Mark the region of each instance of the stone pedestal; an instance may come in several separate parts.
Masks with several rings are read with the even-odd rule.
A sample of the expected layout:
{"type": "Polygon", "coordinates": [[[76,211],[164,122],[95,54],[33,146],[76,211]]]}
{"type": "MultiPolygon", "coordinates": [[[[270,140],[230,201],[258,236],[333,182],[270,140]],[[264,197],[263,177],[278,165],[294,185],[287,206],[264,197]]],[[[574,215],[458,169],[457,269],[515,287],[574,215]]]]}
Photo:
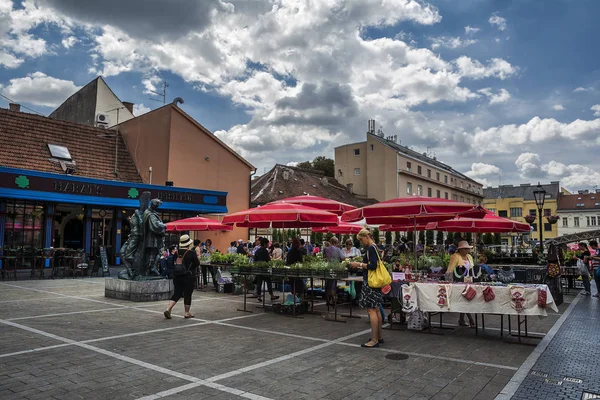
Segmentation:
{"type": "Polygon", "coordinates": [[[111,278],[105,279],[105,297],[138,302],[143,302],[167,300],[172,296],[173,290],[172,280],[164,279],[140,281],[135,281],[111,278]]]}

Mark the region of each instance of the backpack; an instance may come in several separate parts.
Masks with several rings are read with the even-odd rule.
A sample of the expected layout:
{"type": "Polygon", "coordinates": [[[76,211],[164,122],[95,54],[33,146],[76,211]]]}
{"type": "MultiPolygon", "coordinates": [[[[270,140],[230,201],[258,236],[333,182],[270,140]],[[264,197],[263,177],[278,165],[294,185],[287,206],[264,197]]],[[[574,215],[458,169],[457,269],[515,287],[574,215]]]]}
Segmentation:
{"type": "Polygon", "coordinates": [[[178,258],[173,268],[173,276],[181,276],[186,275],[190,273],[190,269],[188,265],[187,267],[183,264],[183,260],[185,256],[189,250],[187,250],[184,254],[180,259],[178,258]]]}

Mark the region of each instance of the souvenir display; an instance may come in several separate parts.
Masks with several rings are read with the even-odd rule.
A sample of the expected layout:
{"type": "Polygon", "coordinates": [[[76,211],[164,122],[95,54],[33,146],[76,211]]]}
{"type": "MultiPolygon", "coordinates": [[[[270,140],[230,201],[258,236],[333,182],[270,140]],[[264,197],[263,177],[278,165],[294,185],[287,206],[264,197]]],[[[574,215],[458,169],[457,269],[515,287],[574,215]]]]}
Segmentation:
{"type": "Polygon", "coordinates": [[[554,263],[550,263],[547,267],[547,276],[553,278],[559,275],[560,275],[560,268],[558,264],[554,263]]]}
{"type": "Polygon", "coordinates": [[[466,299],[470,301],[475,297],[477,293],[475,289],[470,285],[466,285],[466,286],[462,293],[462,296],[466,299]]]}
{"type": "Polygon", "coordinates": [[[525,288],[521,286],[510,286],[511,300],[511,305],[517,312],[521,313],[525,307],[525,288]]]}
{"type": "Polygon", "coordinates": [[[495,294],[491,286],[487,286],[483,291],[484,300],[487,302],[493,301],[495,298],[495,294]]]}
{"type": "Polygon", "coordinates": [[[537,292],[538,294],[538,306],[542,308],[546,308],[547,300],[547,290],[544,288],[538,288],[537,292]]]}
{"type": "Polygon", "coordinates": [[[511,268],[507,270],[501,269],[498,271],[497,278],[500,282],[505,283],[510,283],[515,279],[515,275],[514,270],[511,268]]]}
{"type": "Polygon", "coordinates": [[[416,291],[414,286],[404,284],[406,285],[402,285],[402,311],[406,313],[411,313],[417,310],[417,298],[416,291]]]}
{"type": "Polygon", "coordinates": [[[438,297],[438,303],[436,304],[442,308],[449,308],[449,306],[448,297],[450,288],[449,285],[438,285],[438,289],[437,293],[438,297]]]}

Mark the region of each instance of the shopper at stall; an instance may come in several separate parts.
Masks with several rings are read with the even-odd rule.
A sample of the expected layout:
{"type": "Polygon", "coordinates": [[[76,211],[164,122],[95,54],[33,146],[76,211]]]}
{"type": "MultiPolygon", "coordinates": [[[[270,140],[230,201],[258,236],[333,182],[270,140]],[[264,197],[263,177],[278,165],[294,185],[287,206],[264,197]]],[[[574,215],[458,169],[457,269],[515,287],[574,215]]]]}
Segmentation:
{"type": "MultiPolygon", "coordinates": [[[[293,239],[291,246],[286,258],[286,265],[290,266],[296,263],[302,263],[304,255],[301,249],[301,244],[299,239],[293,239]]],[[[294,290],[296,294],[303,293],[304,291],[304,280],[297,278],[289,278],[290,284],[295,290],[294,290]]]]}
{"type": "Polygon", "coordinates": [[[487,264],[488,260],[486,256],[482,254],[481,253],[478,257],[479,267],[482,269],[483,273],[491,277],[495,275],[495,273],[493,269],[487,264]]]}
{"type": "MultiPolygon", "coordinates": [[[[279,296],[275,296],[273,292],[271,276],[267,275],[256,275],[257,289],[257,298],[258,302],[262,302],[262,290],[263,282],[266,282],[268,292],[272,301],[273,301],[279,298],[279,296]]],[[[270,259],[268,248],[268,239],[264,238],[260,238],[260,245],[258,249],[254,255],[254,263],[263,262],[269,263],[270,259]]]]}
{"type": "Polygon", "coordinates": [[[351,239],[347,239],[345,243],[345,247],[342,249],[344,256],[348,259],[361,256],[361,254],[359,250],[355,247],[354,248],[353,242],[351,239]]]}
{"type": "Polygon", "coordinates": [[[195,242],[187,235],[182,235],[180,239],[179,250],[179,254],[183,258],[174,262],[181,263],[185,268],[186,273],[173,276],[174,292],[164,313],[165,318],[170,319],[172,310],[181,297],[184,297],[184,318],[192,318],[195,316],[190,313],[192,293],[193,293],[198,267],[200,263],[193,247],[195,242]]]}
{"type": "Polygon", "coordinates": [[[589,240],[588,246],[590,250],[591,256],[591,260],[592,272],[596,286],[596,293],[592,296],[597,298],[600,297],[600,250],[598,246],[598,242],[595,240],[589,240]]]}
{"type": "Polygon", "coordinates": [[[272,246],[272,254],[271,256],[273,260],[282,260],[283,258],[283,251],[279,243],[274,243],[272,246]]]}
{"type": "MultiPolygon", "coordinates": [[[[215,290],[218,290],[218,287],[216,277],[216,271],[213,266],[204,264],[201,268],[202,272],[202,278],[204,287],[206,287],[208,283],[208,273],[210,273],[215,290]]],[[[215,249],[212,245],[212,239],[207,239],[201,249],[201,259],[206,262],[210,262],[210,256],[215,253],[215,249]]]]}
{"type": "Polygon", "coordinates": [[[589,267],[588,267],[591,256],[591,254],[586,243],[581,242],[578,244],[579,250],[573,257],[574,260],[576,260],[579,268],[579,273],[581,274],[584,290],[580,293],[583,295],[590,295],[591,291],[590,278],[589,267]]]}
{"type": "Polygon", "coordinates": [[[244,255],[244,256],[247,255],[247,249],[244,244],[242,239],[239,239],[238,241],[237,254],[244,255]]]}
{"type": "MultiPolygon", "coordinates": [[[[457,252],[452,255],[450,259],[447,271],[447,275],[451,275],[451,279],[457,282],[464,282],[466,277],[473,276],[473,270],[475,265],[472,257],[469,253],[472,248],[467,241],[459,241],[457,248],[457,252]]],[[[469,325],[465,321],[465,314],[461,313],[459,317],[459,326],[470,326],[471,328],[475,328],[475,322],[471,314],[467,314],[469,321],[469,325]]]]}
{"type": "Polygon", "coordinates": [[[231,241],[230,246],[227,251],[227,254],[237,254],[237,249],[236,242],[232,242],[231,241]]]}
{"type": "Polygon", "coordinates": [[[382,327],[383,320],[380,307],[383,301],[382,293],[380,289],[368,287],[368,271],[377,269],[379,257],[377,248],[370,231],[366,229],[362,229],[357,236],[367,250],[362,262],[354,262],[350,263],[352,267],[362,269],[363,273],[363,283],[360,296],[359,305],[363,308],[367,308],[371,327],[371,339],[366,343],[360,346],[367,348],[378,347],[383,344],[382,327]]]}

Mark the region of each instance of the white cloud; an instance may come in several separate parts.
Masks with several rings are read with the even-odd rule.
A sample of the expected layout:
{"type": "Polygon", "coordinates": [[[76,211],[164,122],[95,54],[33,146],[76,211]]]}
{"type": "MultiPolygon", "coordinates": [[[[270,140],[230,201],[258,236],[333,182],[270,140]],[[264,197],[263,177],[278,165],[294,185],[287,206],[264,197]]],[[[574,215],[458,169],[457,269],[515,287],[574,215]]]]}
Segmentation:
{"type": "Polygon", "coordinates": [[[75,45],[75,44],[79,43],[79,39],[73,36],[68,36],[70,37],[63,38],[61,42],[64,48],[69,49],[75,45]]]}
{"type": "Polygon", "coordinates": [[[469,46],[478,42],[478,40],[472,39],[462,39],[459,37],[452,37],[443,36],[439,37],[431,38],[430,39],[432,43],[431,48],[435,50],[440,47],[444,47],[453,49],[465,47],[469,46]]]}
{"type": "Polygon", "coordinates": [[[596,116],[600,117],[600,104],[595,104],[597,105],[593,105],[590,109],[594,112],[594,116],[596,116]]]}
{"type": "Polygon", "coordinates": [[[484,88],[477,91],[489,98],[489,104],[498,104],[507,102],[511,97],[510,93],[505,89],[500,89],[497,93],[493,93],[491,88],[484,88]]]}
{"type": "Polygon", "coordinates": [[[577,87],[577,88],[572,91],[575,92],[586,92],[591,91],[594,89],[590,87],[577,87]]]}
{"type": "Polygon", "coordinates": [[[573,191],[582,188],[590,188],[600,182],[600,172],[593,168],[579,164],[566,164],[553,160],[545,164],[542,164],[540,156],[534,153],[523,153],[517,159],[515,163],[519,171],[520,175],[523,179],[542,179],[559,180],[563,186],[573,191]]]}
{"type": "Polygon", "coordinates": [[[4,66],[7,68],[15,68],[22,64],[24,60],[16,57],[12,54],[9,53],[5,51],[0,50],[0,66],[4,66]]]}
{"type": "Polygon", "coordinates": [[[552,106],[553,110],[560,111],[566,110],[565,109],[565,107],[561,104],[556,104],[552,106]]]}
{"type": "Polygon", "coordinates": [[[153,110],[150,108],[146,106],[142,103],[138,104],[134,104],[133,113],[136,117],[144,114],[153,110]]]}
{"type": "Polygon", "coordinates": [[[473,27],[469,26],[465,26],[465,32],[467,35],[474,34],[475,34],[480,31],[480,28],[473,27]]]}
{"type": "Polygon", "coordinates": [[[35,72],[25,77],[11,79],[6,87],[2,88],[2,94],[17,102],[21,102],[48,107],[55,107],[61,104],[67,98],[81,88],[75,85],[72,81],[63,80],[48,76],[41,72],[35,72]]]}
{"type": "Polygon", "coordinates": [[[477,181],[485,186],[491,186],[489,179],[497,177],[501,173],[501,169],[495,165],[483,163],[473,163],[470,170],[464,173],[469,177],[477,181]]]}
{"type": "Polygon", "coordinates": [[[476,60],[474,60],[466,56],[461,56],[454,62],[459,72],[462,76],[474,79],[480,79],[494,77],[502,80],[506,79],[517,72],[518,69],[505,60],[498,58],[493,58],[488,61],[487,66],[476,60]]]}
{"type": "Polygon", "coordinates": [[[156,94],[151,92],[158,92],[157,87],[156,85],[161,82],[161,80],[158,76],[154,75],[142,80],[142,85],[143,83],[145,89],[143,93],[150,94],[156,94]]]}
{"type": "Polygon", "coordinates": [[[488,21],[491,25],[496,27],[498,30],[503,31],[506,29],[507,25],[507,21],[505,18],[501,17],[496,13],[494,13],[489,19],[488,21]]]}

